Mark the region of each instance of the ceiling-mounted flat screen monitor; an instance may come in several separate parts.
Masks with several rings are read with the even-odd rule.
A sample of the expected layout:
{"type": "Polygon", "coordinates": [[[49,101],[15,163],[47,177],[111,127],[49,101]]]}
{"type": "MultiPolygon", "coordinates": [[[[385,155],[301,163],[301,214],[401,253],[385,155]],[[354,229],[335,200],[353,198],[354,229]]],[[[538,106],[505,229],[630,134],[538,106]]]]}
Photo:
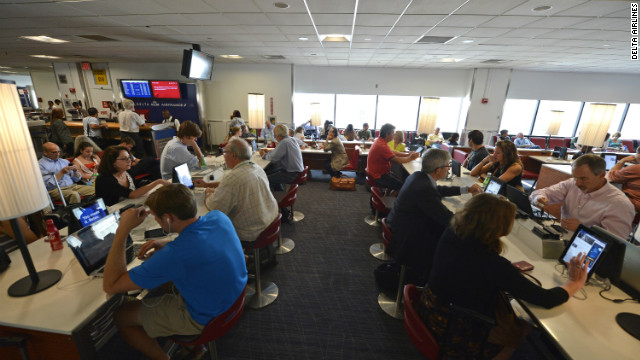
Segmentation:
{"type": "Polygon", "coordinates": [[[183,51],[183,61],[181,74],[187,78],[201,80],[209,80],[211,79],[214,62],[214,58],[212,55],[199,51],[191,49],[183,51]]]}
{"type": "Polygon", "coordinates": [[[148,80],[120,80],[123,93],[125,98],[151,98],[152,94],[148,80]]]}
{"type": "Polygon", "coordinates": [[[159,99],[180,99],[181,97],[179,83],[178,81],[160,81],[152,80],[151,82],[150,80],[153,97],[159,99]]]}

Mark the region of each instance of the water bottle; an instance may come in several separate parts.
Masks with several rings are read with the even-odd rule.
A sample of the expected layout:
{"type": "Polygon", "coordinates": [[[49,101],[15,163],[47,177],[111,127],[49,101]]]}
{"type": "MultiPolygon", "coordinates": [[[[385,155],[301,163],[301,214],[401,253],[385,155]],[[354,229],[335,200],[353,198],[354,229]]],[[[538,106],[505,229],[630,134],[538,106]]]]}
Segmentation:
{"type": "Polygon", "coordinates": [[[203,155],[200,161],[200,168],[203,169],[207,169],[207,165],[203,155]]]}
{"type": "Polygon", "coordinates": [[[491,172],[488,172],[482,186],[483,188],[484,191],[489,183],[491,176],[491,172]]]}
{"type": "Polygon", "coordinates": [[[61,250],[63,247],[60,236],[59,231],[54,224],[52,219],[47,219],[46,223],[47,225],[47,237],[46,241],[50,242],[51,249],[54,251],[61,250]]]}
{"type": "Polygon", "coordinates": [[[95,172],[89,180],[88,178],[87,185],[92,186],[96,185],[95,184],[95,181],[98,176],[97,172],[96,174],[95,172]]]}

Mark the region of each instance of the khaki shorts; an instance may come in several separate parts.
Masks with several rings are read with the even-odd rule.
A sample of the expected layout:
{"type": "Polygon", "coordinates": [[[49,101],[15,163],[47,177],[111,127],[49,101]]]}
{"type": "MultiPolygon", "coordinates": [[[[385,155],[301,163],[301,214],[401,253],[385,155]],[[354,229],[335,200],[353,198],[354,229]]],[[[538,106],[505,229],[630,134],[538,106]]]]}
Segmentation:
{"type": "Polygon", "coordinates": [[[179,335],[193,335],[200,334],[205,326],[193,320],[187,309],[183,299],[181,295],[171,294],[166,294],[160,297],[143,300],[140,309],[140,315],[143,328],[149,336],[154,338],[162,336],[179,335]]]}

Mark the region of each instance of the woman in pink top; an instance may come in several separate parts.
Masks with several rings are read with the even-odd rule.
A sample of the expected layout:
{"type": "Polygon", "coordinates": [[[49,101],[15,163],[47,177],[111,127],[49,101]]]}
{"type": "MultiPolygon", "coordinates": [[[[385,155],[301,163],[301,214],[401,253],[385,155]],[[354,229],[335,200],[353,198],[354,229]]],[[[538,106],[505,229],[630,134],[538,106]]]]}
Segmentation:
{"type": "Polygon", "coordinates": [[[627,194],[627,195],[635,207],[636,212],[640,212],[640,146],[635,155],[628,156],[621,159],[611,168],[606,177],[611,182],[622,184],[622,191],[627,194]],[[633,164],[625,167],[626,162],[627,163],[633,164]]]}

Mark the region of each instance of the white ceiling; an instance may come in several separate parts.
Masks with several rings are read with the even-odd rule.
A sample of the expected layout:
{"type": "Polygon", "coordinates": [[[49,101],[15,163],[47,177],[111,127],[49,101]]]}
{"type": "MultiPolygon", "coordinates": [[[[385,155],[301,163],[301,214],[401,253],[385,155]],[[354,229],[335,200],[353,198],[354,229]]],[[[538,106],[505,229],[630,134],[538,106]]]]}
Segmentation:
{"type": "Polygon", "coordinates": [[[92,1],[0,0],[0,66],[11,67],[0,71],[29,71],[24,68],[47,68],[53,60],[32,58],[28,55],[43,54],[61,56],[61,61],[122,62],[180,62],[183,50],[194,43],[200,44],[203,51],[216,55],[216,61],[246,63],[278,63],[303,65],[462,69],[488,67],[554,71],[640,73],[640,62],[630,60],[630,1],[536,0],[305,0],[286,0],[281,1],[291,5],[286,9],[275,8],[275,0],[96,0],[92,1]],[[47,44],[18,38],[25,35],[45,35],[70,41],[62,44],[47,44]],[[353,34],[352,42],[319,42],[317,34],[353,34]],[[445,44],[414,44],[423,35],[456,37],[445,44]],[[77,35],[102,35],[118,41],[98,42],[82,38],[77,35]],[[218,55],[240,55],[243,59],[222,59],[218,55]],[[548,4],[552,9],[536,12],[531,9],[548,4]],[[282,55],[284,60],[265,59],[264,55],[282,55]],[[500,63],[486,64],[486,60],[504,60],[500,63]],[[443,62],[443,59],[463,59],[457,62],[443,62]]]}

